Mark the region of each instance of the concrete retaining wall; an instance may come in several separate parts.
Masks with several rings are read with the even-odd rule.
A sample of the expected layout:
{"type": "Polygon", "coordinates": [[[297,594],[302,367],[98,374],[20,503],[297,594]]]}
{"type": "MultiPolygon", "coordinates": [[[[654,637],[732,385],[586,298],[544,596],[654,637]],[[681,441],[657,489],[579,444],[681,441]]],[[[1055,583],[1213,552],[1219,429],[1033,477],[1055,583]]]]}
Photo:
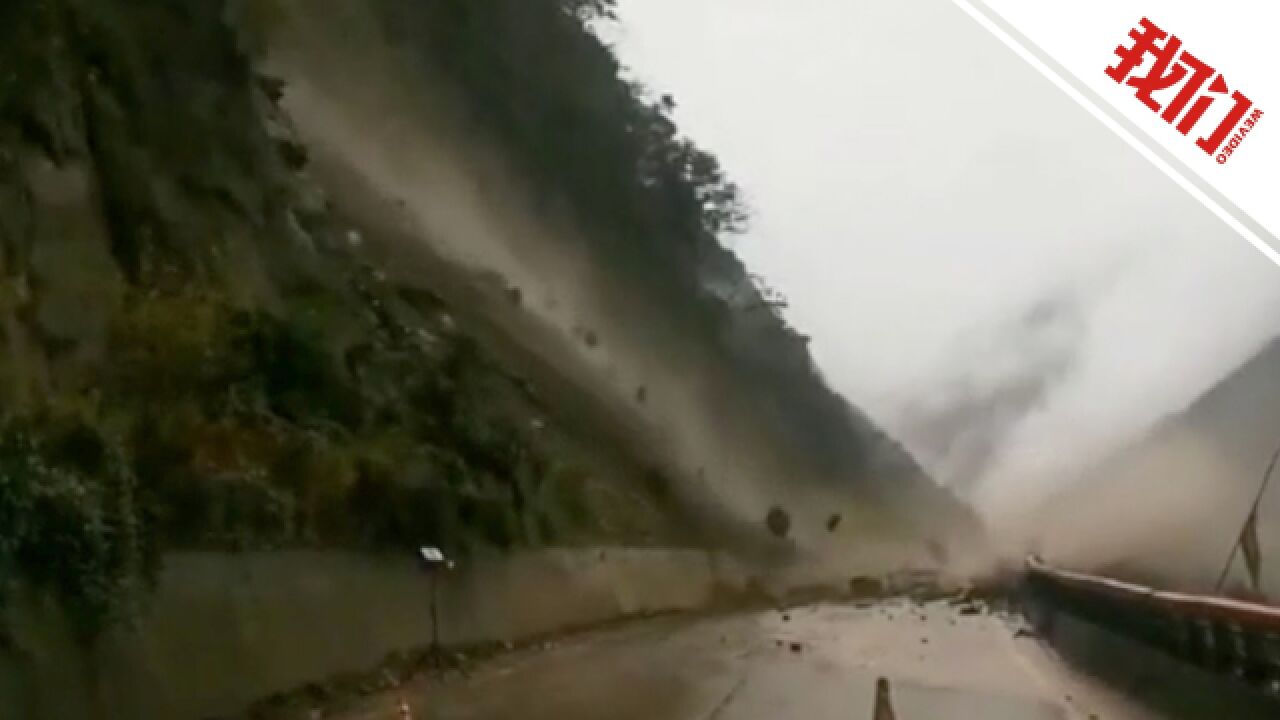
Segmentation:
{"type": "MultiPolygon", "coordinates": [[[[0,720],[73,720],[81,717],[108,720],[188,720],[232,713],[263,696],[340,673],[371,669],[390,652],[424,646],[430,641],[429,583],[412,559],[323,552],[285,552],[242,555],[188,554],[169,557],[160,584],[135,628],[112,632],[89,651],[72,641],[60,612],[51,602],[25,598],[11,609],[16,649],[0,651],[0,720]]],[[[441,639],[448,644],[512,640],[644,612],[699,608],[712,603],[718,592],[745,590],[749,573],[727,556],[689,550],[637,549],[533,551],[476,559],[447,577],[440,587],[441,639]]]]}

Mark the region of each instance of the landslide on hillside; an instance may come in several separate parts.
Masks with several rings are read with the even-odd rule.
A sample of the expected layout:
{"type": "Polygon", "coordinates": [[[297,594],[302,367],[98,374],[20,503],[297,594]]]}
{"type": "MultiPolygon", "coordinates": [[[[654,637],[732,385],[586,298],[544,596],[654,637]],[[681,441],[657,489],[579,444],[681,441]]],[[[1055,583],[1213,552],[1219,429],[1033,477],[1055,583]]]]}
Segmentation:
{"type": "MultiPolygon", "coordinates": [[[[261,17],[264,64],[286,80],[285,102],[329,187],[345,188],[335,203],[353,215],[384,219],[396,259],[442,258],[489,278],[492,295],[518,298],[520,313],[499,313],[498,325],[615,411],[600,421],[626,424],[629,437],[642,436],[691,500],[755,521],[785,499],[802,540],[818,542],[832,510],[857,514],[859,504],[876,509],[862,517],[862,530],[920,529],[919,520],[941,537],[972,520],[929,480],[901,447],[827,387],[812,364],[805,339],[777,314],[769,293],[723,244],[746,220],[735,189],[713,158],[679,135],[670,115],[674,101],[627,82],[615,57],[588,28],[607,19],[610,2],[568,3],[549,0],[415,3],[392,0],[361,4],[276,0],[261,17]]],[[[429,261],[411,271],[430,277],[429,261]]]]}
{"type": "Polygon", "coordinates": [[[744,220],[734,189],[710,157],[676,134],[666,100],[651,101],[619,79],[617,61],[589,30],[609,3],[559,1],[11,0],[0,12],[0,587],[18,579],[58,595],[88,633],[130,607],[168,549],[318,546],[400,550],[427,542],[464,552],[550,543],[700,544],[790,548],[825,536],[831,515],[842,512],[841,532],[937,538],[972,524],[967,512],[928,480],[904,451],[823,385],[800,337],[781,320],[721,239],[744,220]],[[795,516],[785,542],[770,535],[763,519],[775,505],[795,516]]]}

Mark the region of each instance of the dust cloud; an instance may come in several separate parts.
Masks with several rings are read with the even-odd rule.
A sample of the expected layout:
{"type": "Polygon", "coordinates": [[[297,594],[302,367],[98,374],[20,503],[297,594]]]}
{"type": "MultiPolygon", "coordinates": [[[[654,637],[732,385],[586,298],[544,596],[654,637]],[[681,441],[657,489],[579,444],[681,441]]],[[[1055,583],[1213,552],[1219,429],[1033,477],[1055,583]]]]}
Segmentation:
{"type": "MultiPolygon", "coordinates": [[[[1031,482],[1023,494],[1006,495],[1000,516],[1006,519],[992,527],[998,542],[1007,554],[1038,552],[1066,566],[1117,573],[1158,584],[1194,590],[1212,590],[1261,486],[1270,458],[1280,441],[1280,344],[1273,343],[1182,411],[1164,420],[1143,437],[1058,483],[1060,490],[1046,496],[1031,482]]],[[[1263,555],[1263,590],[1280,593],[1280,574],[1267,570],[1280,555],[1280,484],[1274,480],[1260,503],[1258,528],[1263,555]]],[[[1228,578],[1228,587],[1237,586],[1245,579],[1238,557],[1228,578]]]]}
{"type": "Polygon", "coordinates": [[[313,173],[322,174],[324,187],[345,189],[333,202],[379,233],[415,245],[394,250],[406,259],[416,254],[437,258],[439,274],[425,279],[436,288],[459,284],[457,267],[465,268],[470,279],[458,293],[477,321],[494,325],[604,405],[599,421],[616,425],[651,457],[662,458],[691,505],[763,531],[768,508],[783,503],[794,520],[789,540],[800,548],[830,545],[841,533],[829,533],[824,526],[832,511],[859,518],[844,525],[869,532],[869,518],[853,509],[853,489],[806,472],[795,452],[762,425],[697,344],[679,336],[621,271],[603,268],[587,254],[588,241],[569,208],[525,180],[472,124],[449,86],[405,59],[406,54],[387,40],[370,11],[359,5],[326,0],[295,7],[285,3],[287,20],[275,31],[265,66],[286,81],[285,106],[312,153],[313,173]]]}
{"type": "Polygon", "coordinates": [[[681,125],[715,152],[758,205],[753,230],[742,242],[742,254],[792,301],[788,317],[814,338],[813,353],[835,387],[877,417],[918,456],[934,477],[965,495],[1014,551],[1031,542],[1013,528],[1034,528],[1043,515],[1079,525],[1081,535],[1121,529],[1111,506],[1120,503],[1152,508],[1150,543],[1138,531],[1097,543],[1098,561],[1172,543],[1170,526],[1237,525],[1240,510],[1202,517],[1221,486],[1252,483],[1263,468],[1222,445],[1224,436],[1248,430],[1247,421],[1224,419],[1219,432],[1196,425],[1181,440],[1147,438],[1277,335],[1280,292],[1274,268],[1236,233],[950,2],[854,3],[723,0],[636,0],[623,2],[617,44],[635,76],[675,92],[681,125]],[[1037,325],[1037,307],[1055,308],[1037,325]],[[1124,455],[1126,471],[1108,464],[1124,455]]]}
{"type": "MultiPolygon", "coordinates": [[[[765,530],[764,519],[774,505],[784,505],[794,521],[788,538],[799,546],[836,554],[870,524],[848,489],[809,471],[788,444],[761,424],[698,347],[679,335],[619,269],[601,267],[571,209],[525,179],[475,126],[448,85],[412,63],[387,39],[367,7],[323,0],[324,8],[294,9],[273,40],[267,67],[287,81],[286,104],[328,187],[350,190],[334,200],[362,223],[396,239],[392,252],[436,257],[438,272],[425,280],[437,288],[452,285],[476,320],[496,326],[601,404],[600,418],[652,457],[667,458],[664,468],[694,505],[765,530]],[[849,517],[838,533],[827,533],[825,523],[834,511],[849,517]],[[470,280],[458,280],[457,267],[468,268],[470,280]]],[[[1122,567],[1195,585],[1214,575],[1238,527],[1260,468],[1253,449],[1243,455],[1226,441],[1243,421],[1229,413],[1207,425],[1179,415],[1230,355],[1247,355],[1253,336],[1241,332],[1213,352],[1171,360],[1167,381],[1137,383],[1099,364],[1133,342],[1132,292],[1189,278],[1196,253],[1189,244],[1164,264],[1139,263],[1121,253],[1066,283],[1028,298],[1022,310],[956,341],[944,364],[949,371],[920,384],[895,408],[888,421],[932,472],[978,502],[1002,551],[1012,558],[1033,550],[1080,568],[1122,567]],[[1101,421],[1091,418],[1101,394],[1120,396],[1129,410],[1101,421]],[[1152,412],[1173,417],[1146,433],[1152,412]],[[1158,410],[1146,399],[1125,395],[1146,392],[1158,398],[1158,410]]],[[[1162,346],[1153,341],[1132,349],[1130,368],[1153,368],[1162,346]]],[[[1172,344],[1190,342],[1171,327],[1172,344]]]]}

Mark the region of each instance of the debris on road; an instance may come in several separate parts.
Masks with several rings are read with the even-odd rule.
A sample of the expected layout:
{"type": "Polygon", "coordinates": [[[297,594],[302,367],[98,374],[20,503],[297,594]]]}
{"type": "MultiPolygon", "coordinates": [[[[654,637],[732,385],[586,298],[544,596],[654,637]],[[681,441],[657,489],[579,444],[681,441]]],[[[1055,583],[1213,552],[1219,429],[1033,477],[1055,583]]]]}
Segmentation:
{"type": "Polygon", "coordinates": [[[879,578],[868,576],[856,576],[851,578],[849,586],[850,592],[855,598],[868,599],[878,598],[884,594],[884,583],[879,578]]]}
{"type": "Polygon", "coordinates": [[[987,614],[991,611],[989,607],[982,599],[974,597],[966,592],[956,596],[948,600],[948,604],[956,609],[960,615],[969,616],[981,614],[987,614]]]}

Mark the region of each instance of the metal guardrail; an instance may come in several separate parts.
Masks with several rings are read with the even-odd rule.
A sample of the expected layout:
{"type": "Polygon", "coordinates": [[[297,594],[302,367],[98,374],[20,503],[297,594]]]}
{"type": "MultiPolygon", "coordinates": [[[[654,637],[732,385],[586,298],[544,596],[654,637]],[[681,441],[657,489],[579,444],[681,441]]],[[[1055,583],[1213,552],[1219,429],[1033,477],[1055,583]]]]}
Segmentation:
{"type": "Polygon", "coordinates": [[[1050,613],[1040,621],[1051,622],[1052,611],[1063,610],[1116,634],[1137,640],[1186,662],[1216,673],[1229,675],[1273,695],[1280,695],[1280,607],[1222,597],[1163,591],[1110,578],[1056,568],[1033,556],[1026,560],[1026,584],[1034,603],[1050,613]]]}

